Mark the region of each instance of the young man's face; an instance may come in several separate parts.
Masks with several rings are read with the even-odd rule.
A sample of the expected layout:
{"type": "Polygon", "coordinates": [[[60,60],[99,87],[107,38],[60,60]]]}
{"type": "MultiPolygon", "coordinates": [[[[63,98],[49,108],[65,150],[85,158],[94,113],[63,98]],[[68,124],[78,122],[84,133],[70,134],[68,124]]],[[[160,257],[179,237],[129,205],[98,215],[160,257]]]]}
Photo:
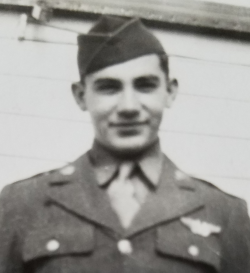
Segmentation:
{"type": "Polygon", "coordinates": [[[158,138],[158,130],[162,117],[165,106],[171,104],[173,94],[168,89],[166,76],[160,66],[160,62],[159,58],[156,54],[152,54],[136,58],[117,65],[110,66],[91,74],[86,77],[83,96],[76,95],[77,92],[74,93],[80,107],[88,110],[92,118],[95,131],[95,136],[98,141],[108,148],[119,153],[134,153],[139,152],[151,145],[158,138]]]}

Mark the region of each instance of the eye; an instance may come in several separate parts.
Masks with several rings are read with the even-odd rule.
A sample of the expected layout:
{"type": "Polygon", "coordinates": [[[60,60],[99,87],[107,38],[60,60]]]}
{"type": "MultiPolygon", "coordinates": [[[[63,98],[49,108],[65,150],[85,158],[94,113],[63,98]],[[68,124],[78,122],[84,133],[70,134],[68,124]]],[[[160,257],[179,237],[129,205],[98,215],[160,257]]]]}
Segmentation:
{"type": "Polygon", "coordinates": [[[122,88],[122,84],[119,80],[104,78],[106,79],[98,79],[94,84],[94,90],[99,93],[108,94],[113,94],[119,92],[122,88]]]}
{"type": "Polygon", "coordinates": [[[156,89],[158,88],[159,84],[159,78],[155,76],[149,76],[147,77],[143,77],[137,78],[134,82],[134,86],[136,89],[137,90],[144,93],[148,93],[152,92],[156,89]]]}

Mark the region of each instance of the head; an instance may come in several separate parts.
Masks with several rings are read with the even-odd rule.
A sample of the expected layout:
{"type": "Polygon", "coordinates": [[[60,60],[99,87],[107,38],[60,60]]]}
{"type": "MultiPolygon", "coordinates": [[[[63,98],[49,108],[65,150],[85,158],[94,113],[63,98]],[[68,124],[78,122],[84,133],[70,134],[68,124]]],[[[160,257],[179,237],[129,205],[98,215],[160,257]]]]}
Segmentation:
{"type": "MultiPolygon", "coordinates": [[[[110,52],[110,46],[106,48],[106,42],[101,43],[102,47],[95,50],[93,55],[89,54],[86,56],[80,57],[79,66],[81,82],[71,85],[75,99],[81,109],[89,111],[92,119],[95,131],[95,138],[107,148],[121,154],[131,154],[140,153],[155,142],[158,138],[158,132],[164,109],[171,106],[175,98],[177,91],[177,84],[176,80],[170,80],[168,72],[168,60],[167,56],[158,40],[143,26],[138,20],[134,21],[140,27],[135,30],[139,33],[133,33],[133,28],[128,32],[127,27],[131,27],[131,21],[125,20],[126,28],[123,21],[120,27],[122,32],[127,31],[127,33],[121,33],[117,30],[114,37],[119,36],[118,43],[111,43],[111,47],[115,47],[110,52]],[[131,39],[130,35],[137,37],[136,46],[131,39]],[[81,66],[83,58],[85,62],[81,66]],[[146,39],[142,36],[146,34],[146,39]],[[85,58],[90,58],[89,62],[85,58]]],[[[110,35],[108,39],[108,43],[113,40],[110,35]]]]}

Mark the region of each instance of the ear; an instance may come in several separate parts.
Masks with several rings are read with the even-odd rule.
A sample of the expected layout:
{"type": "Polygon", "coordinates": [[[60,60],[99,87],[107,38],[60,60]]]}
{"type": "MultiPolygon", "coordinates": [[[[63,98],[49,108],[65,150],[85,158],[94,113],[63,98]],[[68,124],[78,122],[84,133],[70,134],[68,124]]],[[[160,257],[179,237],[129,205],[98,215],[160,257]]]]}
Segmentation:
{"type": "Polygon", "coordinates": [[[166,107],[169,108],[171,107],[178,93],[178,81],[175,79],[169,79],[168,81],[167,90],[168,94],[166,100],[166,107]]]}
{"type": "Polygon", "coordinates": [[[84,84],[80,82],[75,82],[77,83],[73,83],[71,87],[74,98],[76,102],[79,106],[82,109],[80,110],[86,111],[87,109],[86,105],[85,90],[85,86],[84,84]]]}

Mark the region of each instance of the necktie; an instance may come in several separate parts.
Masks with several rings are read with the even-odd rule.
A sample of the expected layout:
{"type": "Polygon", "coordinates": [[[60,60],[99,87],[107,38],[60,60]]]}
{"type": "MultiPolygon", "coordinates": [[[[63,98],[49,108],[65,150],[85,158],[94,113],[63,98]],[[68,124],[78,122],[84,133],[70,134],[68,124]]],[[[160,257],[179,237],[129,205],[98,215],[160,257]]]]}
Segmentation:
{"type": "Polygon", "coordinates": [[[135,196],[135,189],[133,184],[130,178],[131,173],[134,167],[134,162],[125,161],[120,165],[119,172],[117,177],[111,184],[108,189],[108,194],[110,198],[111,204],[113,208],[117,214],[120,220],[123,227],[127,229],[130,225],[134,217],[139,210],[140,209],[140,205],[135,196]]]}

